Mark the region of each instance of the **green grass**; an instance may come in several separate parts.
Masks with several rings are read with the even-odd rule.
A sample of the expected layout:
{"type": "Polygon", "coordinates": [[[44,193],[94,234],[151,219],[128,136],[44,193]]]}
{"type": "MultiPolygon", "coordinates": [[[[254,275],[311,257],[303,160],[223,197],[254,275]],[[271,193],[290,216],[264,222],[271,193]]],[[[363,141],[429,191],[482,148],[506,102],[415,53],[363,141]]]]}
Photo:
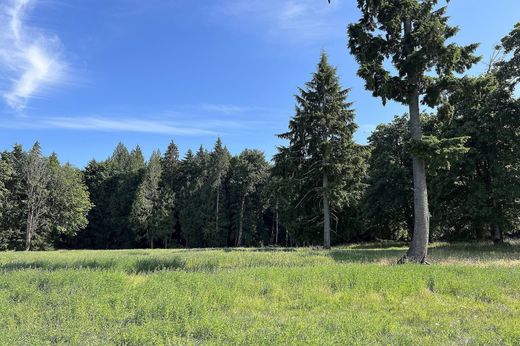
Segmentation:
{"type": "Polygon", "coordinates": [[[0,345],[38,345],[43,344],[92,345],[231,344],[254,345],[294,344],[331,345],[361,344],[406,345],[479,345],[483,344],[520,345],[520,244],[497,247],[485,244],[436,244],[431,250],[432,266],[392,265],[406,249],[398,244],[384,243],[335,248],[331,251],[311,249],[164,250],[94,251],[70,251],[15,253],[0,253],[0,345]]]}

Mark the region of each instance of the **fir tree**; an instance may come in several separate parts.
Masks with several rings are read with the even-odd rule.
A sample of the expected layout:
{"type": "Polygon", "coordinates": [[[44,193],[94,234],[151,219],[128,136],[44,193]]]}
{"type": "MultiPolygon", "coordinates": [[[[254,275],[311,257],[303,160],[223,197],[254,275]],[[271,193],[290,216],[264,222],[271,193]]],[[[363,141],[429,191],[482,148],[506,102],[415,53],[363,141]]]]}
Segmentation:
{"type": "MultiPolygon", "coordinates": [[[[378,1],[366,0],[358,0],[358,6],[363,14],[358,22],[349,26],[349,49],[360,65],[358,73],[365,81],[366,88],[371,91],[375,97],[380,97],[385,104],[388,99],[409,105],[410,120],[409,124],[412,146],[428,147],[428,143],[424,141],[420,116],[420,98],[431,107],[440,103],[442,92],[455,80],[454,73],[462,73],[478,60],[473,54],[478,45],[474,44],[462,47],[452,43],[445,43],[457,33],[458,28],[449,26],[445,7],[437,8],[439,0],[382,0],[378,1]],[[396,74],[386,68],[386,61],[392,62],[396,74]]],[[[426,153],[414,151],[413,158],[414,200],[414,233],[408,253],[400,260],[422,263],[426,262],[429,236],[429,216],[425,160],[432,150],[426,149],[426,153]]]]}
{"type": "Polygon", "coordinates": [[[143,179],[137,190],[137,193],[132,208],[132,218],[134,225],[137,229],[137,234],[146,238],[149,244],[150,248],[154,248],[154,241],[160,233],[158,221],[162,219],[160,212],[160,194],[159,185],[161,177],[161,157],[159,151],[154,151],[146,167],[143,179]]]}
{"type": "Polygon", "coordinates": [[[347,99],[349,90],[342,88],[335,68],[329,65],[326,53],[322,53],[320,61],[311,81],[307,83],[305,89],[300,89],[297,98],[296,114],[289,123],[289,131],[279,136],[289,141],[289,147],[280,149],[280,152],[286,152],[289,166],[288,176],[296,188],[297,206],[302,206],[301,210],[306,209],[304,213],[307,222],[314,222],[319,219],[315,211],[320,204],[323,224],[323,244],[326,249],[331,247],[331,216],[334,210],[338,211],[344,204],[360,198],[359,186],[360,182],[359,177],[355,172],[355,167],[359,165],[361,159],[354,148],[353,135],[356,128],[354,121],[354,112],[351,108],[352,104],[347,99]]]}

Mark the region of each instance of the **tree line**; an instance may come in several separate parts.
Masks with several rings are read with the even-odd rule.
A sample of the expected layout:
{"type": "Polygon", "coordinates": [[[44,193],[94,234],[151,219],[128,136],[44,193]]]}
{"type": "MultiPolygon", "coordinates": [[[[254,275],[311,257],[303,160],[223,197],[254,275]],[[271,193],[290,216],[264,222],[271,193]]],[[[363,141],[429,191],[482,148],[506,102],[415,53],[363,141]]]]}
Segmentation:
{"type": "Polygon", "coordinates": [[[356,144],[353,139],[357,126],[348,88],[343,88],[336,71],[323,51],[312,79],[297,91],[295,112],[285,133],[279,135],[287,143],[279,148],[271,163],[261,151],[247,149],[237,155],[231,155],[219,138],[211,150],[201,147],[195,152],[189,150],[182,159],[173,141],[162,154],[156,150],[147,161],[138,146],[130,151],[120,142],[109,159],[92,161],[82,170],[60,164],[56,155],[43,157],[38,143],[27,152],[19,145],[2,154],[0,162],[0,249],[88,248],[103,249],[146,247],[216,247],[277,245],[292,246],[321,244],[327,248],[338,243],[379,239],[411,241],[410,249],[401,261],[426,262],[428,242],[432,239],[457,240],[491,239],[498,243],[520,231],[520,101],[515,92],[520,76],[520,23],[502,40],[484,73],[476,76],[462,76],[464,72],[480,60],[474,54],[477,44],[462,46],[446,42],[454,37],[458,29],[447,24],[446,7],[437,7],[437,1],[360,1],[361,19],[349,27],[349,49],[360,65],[358,73],[366,82],[366,88],[384,101],[393,100],[408,105],[409,113],[395,117],[391,123],[379,125],[369,138],[367,146],[356,144]],[[420,103],[426,106],[427,112],[420,112],[420,103]]]}

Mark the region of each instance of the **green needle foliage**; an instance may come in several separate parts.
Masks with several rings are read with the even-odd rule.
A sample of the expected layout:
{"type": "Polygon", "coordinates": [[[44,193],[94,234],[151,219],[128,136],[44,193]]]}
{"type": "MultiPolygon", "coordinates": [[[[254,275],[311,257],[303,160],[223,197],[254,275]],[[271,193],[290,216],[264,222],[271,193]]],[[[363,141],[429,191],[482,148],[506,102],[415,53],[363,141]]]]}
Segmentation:
{"type": "Polygon", "coordinates": [[[414,187],[414,232],[410,249],[402,259],[404,261],[425,262],[427,257],[427,248],[429,236],[429,216],[425,160],[424,156],[416,152],[434,151],[439,142],[431,138],[423,139],[420,111],[420,101],[432,107],[440,103],[440,94],[449,87],[455,79],[455,73],[462,73],[478,60],[473,54],[478,44],[460,46],[454,43],[445,43],[457,34],[458,28],[449,25],[445,7],[438,7],[439,0],[358,0],[358,5],[362,15],[358,22],[350,25],[348,30],[350,50],[360,65],[358,73],[365,81],[366,88],[371,91],[375,97],[380,97],[385,105],[388,99],[408,105],[410,109],[410,130],[411,146],[416,148],[412,152],[414,187]],[[394,69],[387,68],[390,63],[394,69]]]}
{"type": "Polygon", "coordinates": [[[300,88],[296,99],[297,103],[295,116],[290,120],[288,132],[279,136],[289,141],[289,146],[279,148],[277,161],[285,167],[278,169],[294,190],[293,202],[298,215],[300,227],[305,227],[305,223],[313,225],[323,222],[324,248],[331,248],[331,214],[338,213],[343,206],[351,204],[361,197],[361,179],[363,175],[363,160],[353,141],[353,134],[357,127],[354,121],[354,113],[351,102],[347,101],[349,90],[342,88],[335,68],[328,64],[327,54],[323,52],[319,63],[311,81],[306,84],[305,89],[300,88]]]}

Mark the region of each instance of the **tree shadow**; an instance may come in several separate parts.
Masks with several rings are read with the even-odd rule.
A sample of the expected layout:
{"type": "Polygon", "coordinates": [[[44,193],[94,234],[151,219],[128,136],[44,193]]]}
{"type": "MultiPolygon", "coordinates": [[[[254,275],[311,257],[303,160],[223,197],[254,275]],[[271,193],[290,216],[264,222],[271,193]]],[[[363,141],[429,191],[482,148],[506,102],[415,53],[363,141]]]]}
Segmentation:
{"type": "Polygon", "coordinates": [[[172,257],[168,258],[152,258],[140,259],[136,261],[133,265],[128,271],[139,274],[142,273],[147,273],[159,271],[164,271],[181,270],[185,269],[186,263],[184,259],[177,257],[172,257]]]}
{"type": "Polygon", "coordinates": [[[297,250],[295,248],[277,247],[272,246],[274,247],[268,246],[270,247],[250,248],[233,248],[231,247],[219,249],[217,250],[222,250],[225,252],[293,252],[297,250]]]}
{"type": "Polygon", "coordinates": [[[361,250],[357,249],[334,249],[329,252],[329,255],[334,261],[344,263],[372,263],[395,259],[395,262],[404,253],[402,249],[389,249],[385,250],[369,249],[365,249],[361,250]]]}
{"type": "Polygon", "coordinates": [[[113,268],[115,265],[114,261],[107,261],[85,260],[64,263],[56,262],[52,262],[40,260],[34,261],[18,261],[5,263],[0,265],[0,272],[4,271],[5,272],[22,270],[29,269],[37,269],[42,270],[53,271],[65,269],[94,269],[107,270],[113,268]]]}
{"type": "Polygon", "coordinates": [[[146,273],[167,270],[181,270],[185,268],[185,260],[179,257],[169,257],[167,258],[139,258],[127,262],[111,260],[104,261],[92,260],[83,260],[68,262],[53,262],[41,260],[29,261],[17,261],[0,264],[0,272],[8,272],[26,270],[42,270],[46,271],[69,270],[80,270],[84,269],[91,270],[108,270],[113,269],[120,270],[127,273],[133,274],[146,273]]]}

